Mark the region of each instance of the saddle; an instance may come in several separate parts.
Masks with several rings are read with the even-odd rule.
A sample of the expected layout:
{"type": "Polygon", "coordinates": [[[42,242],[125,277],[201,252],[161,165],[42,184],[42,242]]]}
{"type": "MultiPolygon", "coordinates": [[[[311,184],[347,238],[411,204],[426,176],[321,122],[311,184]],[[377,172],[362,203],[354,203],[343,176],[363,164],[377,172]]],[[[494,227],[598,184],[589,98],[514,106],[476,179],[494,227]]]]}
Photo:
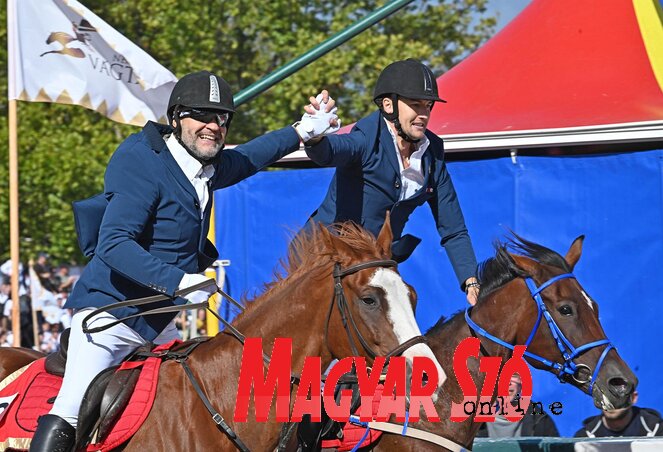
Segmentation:
{"type": "MultiPolygon", "coordinates": [[[[84,447],[95,439],[99,440],[105,438],[126,406],[133,392],[141,372],[140,366],[118,370],[120,366],[113,366],[103,371],[94,378],[87,389],[80,408],[78,421],[76,451],[84,447]]],[[[60,349],[56,352],[49,354],[45,360],[45,370],[49,373],[60,377],[64,376],[67,357],[70,332],[69,327],[60,335],[60,349]]],[[[138,349],[131,355],[124,361],[138,361],[146,359],[154,346],[152,343],[138,349]]]]}
{"type": "MultiPolygon", "coordinates": [[[[184,353],[178,354],[178,350],[184,350],[186,354],[193,350],[192,344],[199,343],[209,338],[198,338],[192,341],[182,342],[175,345],[169,350],[153,353],[154,344],[148,344],[138,349],[124,360],[121,365],[108,368],[97,375],[90,384],[85,393],[79,412],[75,451],[85,449],[88,444],[95,444],[105,440],[127,406],[137,385],[142,369],[138,364],[148,358],[171,359],[179,357],[184,353]]],[[[59,351],[52,353],[46,357],[44,366],[47,373],[62,377],[65,369],[67,356],[70,330],[66,329],[61,335],[59,351]]],[[[53,403],[54,399],[48,402],[53,403]]]]}
{"type": "MultiPolygon", "coordinates": [[[[91,443],[95,443],[105,439],[126,407],[133,393],[141,373],[141,367],[125,368],[118,366],[113,366],[101,372],[95,377],[87,389],[79,410],[78,425],[76,433],[76,451],[91,443]]],[[[144,361],[155,345],[150,344],[140,348],[123,362],[144,361]]]]}

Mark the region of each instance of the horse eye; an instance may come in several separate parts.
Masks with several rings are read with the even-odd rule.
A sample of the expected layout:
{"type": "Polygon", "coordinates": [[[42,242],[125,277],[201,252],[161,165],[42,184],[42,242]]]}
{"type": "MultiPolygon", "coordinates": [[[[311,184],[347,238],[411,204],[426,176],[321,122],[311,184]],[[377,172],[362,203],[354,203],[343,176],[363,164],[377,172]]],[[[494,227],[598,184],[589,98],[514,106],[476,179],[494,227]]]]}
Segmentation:
{"type": "Polygon", "coordinates": [[[361,302],[369,306],[374,306],[379,301],[372,296],[368,296],[360,298],[361,302]]]}
{"type": "Polygon", "coordinates": [[[574,313],[573,312],[572,308],[568,305],[564,305],[560,307],[559,306],[558,311],[559,313],[564,316],[570,316],[574,313]]]}

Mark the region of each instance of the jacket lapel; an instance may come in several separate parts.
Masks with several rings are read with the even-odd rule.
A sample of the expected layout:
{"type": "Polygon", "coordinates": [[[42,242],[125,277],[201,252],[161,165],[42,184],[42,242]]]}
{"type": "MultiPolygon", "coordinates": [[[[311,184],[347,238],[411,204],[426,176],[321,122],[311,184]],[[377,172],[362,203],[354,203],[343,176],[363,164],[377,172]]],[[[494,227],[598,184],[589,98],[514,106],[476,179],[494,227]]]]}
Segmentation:
{"type": "Polygon", "coordinates": [[[421,162],[423,175],[424,177],[423,188],[427,189],[430,179],[432,176],[434,157],[432,147],[432,140],[424,153],[421,162]]]}
{"type": "Polygon", "coordinates": [[[192,196],[194,200],[198,199],[197,195],[193,186],[181,169],[170,152],[163,137],[167,134],[172,133],[173,129],[171,127],[149,121],[144,128],[146,134],[150,143],[151,148],[158,154],[165,166],[185,192],[192,196]]]}
{"type": "Polygon", "coordinates": [[[397,151],[394,146],[392,137],[381,115],[380,114],[378,126],[380,137],[379,143],[381,148],[380,151],[386,159],[390,164],[400,179],[400,166],[398,160],[397,151]]]}
{"type": "Polygon", "coordinates": [[[197,194],[192,184],[185,175],[166,146],[164,145],[165,149],[159,152],[159,156],[168,170],[174,177],[178,183],[186,192],[192,196],[194,200],[197,200],[198,198],[197,194]]]}

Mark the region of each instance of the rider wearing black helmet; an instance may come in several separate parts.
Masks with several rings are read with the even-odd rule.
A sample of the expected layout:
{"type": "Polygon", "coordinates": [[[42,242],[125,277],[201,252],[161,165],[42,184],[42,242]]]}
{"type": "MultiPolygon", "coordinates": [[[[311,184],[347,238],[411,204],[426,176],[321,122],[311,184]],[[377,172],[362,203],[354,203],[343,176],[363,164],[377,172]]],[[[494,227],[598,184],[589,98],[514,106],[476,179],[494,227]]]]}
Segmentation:
{"type": "Polygon", "coordinates": [[[439,97],[436,80],[431,70],[425,65],[414,59],[408,59],[395,62],[386,67],[379,76],[374,91],[374,101],[381,111],[384,118],[392,122],[400,137],[409,142],[416,143],[421,139],[412,136],[403,131],[399,118],[398,99],[404,99],[426,101],[432,110],[435,102],[447,102],[439,97]],[[384,99],[388,99],[386,108],[384,99]]]}
{"type": "MultiPolygon", "coordinates": [[[[215,122],[219,128],[225,127],[227,133],[235,110],[231,88],[225,80],[207,71],[200,71],[186,75],[180,79],[174,88],[169,99],[167,113],[169,121],[174,129],[174,134],[181,145],[195,158],[203,163],[211,163],[219,154],[211,158],[199,155],[194,146],[189,145],[182,140],[182,119],[187,118],[201,119],[205,123],[215,122]]],[[[224,144],[222,143],[219,150],[223,149],[224,144]]]]}
{"type": "MultiPolygon", "coordinates": [[[[158,345],[179,337],[173,322],[174,312],[145,316],[143,311],[155,308],[154,304],[121,307],[92,315],[95,309],[123,301],[156,295],[168,296],[157,307],[203,302],[217,289],[213,283],[180,297],[175,296],[176,291],[207,281],[201,273],[217,259],[218,253],[207,237],[210,224],[212,191],[235,184],[300,147],[300,140],[307,140],[333,129],[337,119],[332,111],[307,108],[301,124],[271,132],[233,149],[222,151],[230,122],[235,111],[231,89],[223,79],[206,70],[184,76],[175,86],[168,107],[170,126],[148,122],[142,130],[125,140],[113,154],[105,172],[104,193],[78,204],[89,207],[77,210],[77,227],[80,243],[85,245],[84,253],[93,255],[64,306],[75,311],[72,317],[66,368],[61,388],[49,414],[40,417],[30,448],[31,452],[68,451],[74,448],[79,409],[86,388],[98,373],[120,362],[137,348],[150,342],[158,345]],[[88,327],[108,326],[102,331],[87,335],[83,331],[83,319],[89,315],[88,327]]],[[[319,99],[330,110],[334,103],[323,90],[319,99]]]]}
{"type": "Polygon", "coordinates": [[[357,122],[349,134],[327,136],[315,144],[307,145],[306,152],[313,161],[324,166],[336,166],[336,172],[322,205],[311,216],[310,223],[317,221],[326,224],[349,220],[359,223],[377,235],[389,210],[394,239],[392,247],[394,258],[401,261],[408,258],[420,241],[416,236],[402,234],[406,222],[415,208],[425,202],[429,204],[443,245],[450,259],[461,289],[466,292],[468,302],[474,305],[478,296],[478,284],[476,278],[476,258],[456,194],[445,164],[442,139],[426,129],[435,102],[446,102],[439,97],[437,84],[432,72],[425,64],[413,59],[391,63],[382,71],[375,85],[374,100],[380,110],[357,122]]]}

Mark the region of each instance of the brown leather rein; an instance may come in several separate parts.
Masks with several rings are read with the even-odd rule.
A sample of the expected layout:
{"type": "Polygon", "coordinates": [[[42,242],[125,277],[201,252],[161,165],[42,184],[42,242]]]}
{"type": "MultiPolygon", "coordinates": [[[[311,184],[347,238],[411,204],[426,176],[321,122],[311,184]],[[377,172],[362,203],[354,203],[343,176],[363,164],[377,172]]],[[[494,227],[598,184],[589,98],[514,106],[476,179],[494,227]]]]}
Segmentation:
{"type": "MultiPolygon", "coordinates": [[[[241,310],[245,309],[241,304],[220,288],[211,279],[177,291],[172,296],[160,294],[136,299],[122,301],[98,308],[85,317],[82,323],[82,329],[85,334],[91,334],[102,331],[130,319],[142,316],[159,314],[204,308],[214,315],[243,345],[246,337],[226,320],[210,309],[208,301],[181,305],[161,307],[130,315],[101,326],[92,328],[88,327],[88,323],[92,317],[98,314],[122,307],[135,307],[173,299],[214,285],[219,294],[241,310]]],[[[378,267],[396,267],[398,262],[391,260],[374,260],[354,265],[343,269],[340,264],[336,263],[333,270],[334,286],[334,292],[329,308],[325,330],[325,340],[328,348],[328,334],[329,324],[334,305],[337,306],[352,349],[355,356],[359,354],[350,328],[351,326],[361,346],[370,358],[374,359],[378,355],[366,341],[358,328],[350,309],[343,288],[342,279],[347,276],[368,269],[378,267]]],[[[410,339],[389,352],[386,357],[397,356],[414,345],[420,343],[425,343],[425,336],[419,335],[410,339]]],[[[265,363],[269,363],[269,358],[264,355],[265,363]]]]}

